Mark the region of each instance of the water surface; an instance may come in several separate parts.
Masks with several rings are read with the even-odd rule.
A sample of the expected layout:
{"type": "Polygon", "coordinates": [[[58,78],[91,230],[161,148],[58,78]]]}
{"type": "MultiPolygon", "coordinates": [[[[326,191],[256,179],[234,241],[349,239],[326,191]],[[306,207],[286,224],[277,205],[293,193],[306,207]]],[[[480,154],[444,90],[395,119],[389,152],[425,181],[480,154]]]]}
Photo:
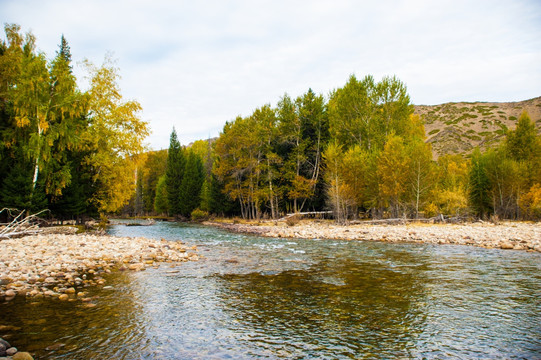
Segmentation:
{"type": "Polygon", "coordinates": [[[114,235],[162,238],[196,244],[203,259],[173,268],[167,265],[141,272],[116,272],[107,279],[112,289],[97,290],[96,307],[88,308],[79,302],[67,303],[52,300],[36,301],[19,299],[0,305],[0,325],[11,324],[20,329],[3,331],[17,347],[36,353],[37,359],[250,359],[254,358],[315,359],[386,359],[390,358],[465,359],[541,359],[541,255],[536,253],[446,245],[395,244],[355,241],[274,239],[234,234],[212,228],[175,223],[159,222],[154,226],[131,227],[116,225],[109,230],[114,235]]]}

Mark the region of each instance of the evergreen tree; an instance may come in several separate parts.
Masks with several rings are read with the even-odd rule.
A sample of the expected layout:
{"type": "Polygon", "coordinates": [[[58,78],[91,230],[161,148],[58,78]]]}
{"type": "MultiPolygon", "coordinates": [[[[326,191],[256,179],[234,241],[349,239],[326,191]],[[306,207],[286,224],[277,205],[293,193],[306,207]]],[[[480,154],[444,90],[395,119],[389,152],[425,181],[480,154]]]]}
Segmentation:
{"type": "Polygon", "coordinates": [[[182,204],[181,187],[186,164],[183,150],[177,138],[177,134],[174,128],[170,137],[170,143],[167,160],[166,173],[166,185],[170,215],[180,215],[182,212],[182,204]]]}
{"type": "Polygon", "coordinates": [[[209,212],[210,212],[211,195],[210,180],[210,176],[209,178],[205,177],[201,190],[201,202],[199,208],[204,211],[209,212]]]}
{"type": "Polygon", "coordinates": [[[159,214],[167,214],[169,211],[169,207],[167,189],[166,179],[166,175],[162,175],[159,179],[156,188],[156,195],[154,199],[154,211],[159,214]]]}
{"type": "Polygon", "coordinates": [[[238,202],[233,201],[228,194],[225,193],[224,188],[224,184],[218,179],[216,175],[212,174],[211,177],[210,186],[209,211],[210,213],[222,216],[233,215],[238,215],[240,211],[238,208],[238,202]]]}
{"type": "Polygon", "coordinates": [[[71,70],[71,52],[68,43],[63,34],[62,34],[61,38],[61,42],[59,46],[59,50],[57,52],[57,56],[61,58],[69,65],[71,70]]]}
{"type": "Polygon", "coordinates": [[[1,207],[13,208],[21,210],[27,210],[32,212],[36,212],[47,209],[47,200],[44,189],[44,184],[41,179],[34,188],[32,180],[33,166],[29,161],[25,161],[23,157],[20,160],[14,161],[10,170],[4,179],[0,191],[1,207]]]}
{"type": "Polygon", "coordinates": [[[82,215],[86,214],[92,216],[97,214],[97,209],[91,205],[90,200],[92,198],[95,187],[93,180],[93,174],[91,168],[84,164],[83,160],[86,156],[86,152],[82,151],[68,152],[68,159],[70,166],[71,181],[67,187],[63,189],[62,194],[57,197],[52,197],[50,205],[50,210],[61,219],[75,219],[79,222],[82,221],[82,215]]]}
{"type": "Polygon", "coordinates": [[[189,217],[191,213],[194,209],[198,208],[201,202],[201,191],[204,180],[204,172],[202,160],[198,155],[191,151],[188,154],[186,162],[180,190],[180,200],[181,214],[186,217],[189,217]]]}

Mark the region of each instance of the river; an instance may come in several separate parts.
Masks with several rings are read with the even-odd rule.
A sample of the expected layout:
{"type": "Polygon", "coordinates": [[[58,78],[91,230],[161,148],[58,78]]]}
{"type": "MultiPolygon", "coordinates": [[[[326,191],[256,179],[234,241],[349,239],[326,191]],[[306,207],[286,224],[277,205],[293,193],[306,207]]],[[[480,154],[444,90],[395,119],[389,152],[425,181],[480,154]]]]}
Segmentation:
{"type": "Polygon", "coordinates": [[[15,329],[0,329],[16,347],[35,354],[37,359],[382,359],[503,359],[541,359],[541,254],[451,245],[430,245],[309,239],[303,240],[266,238],[236,234],[213,228],[179,223],[159,222],[152,226],[113,226],[108,230],[112,235],[163,238],[197,245],[201,260],[182,264],[174,268],[167,264],[141,272],[115,272],[108,277],[107,288],[94,290],[97,306],[89,308],[79,302],[16,299],[0,305],[1,322],[11,324],[15,329]]]}

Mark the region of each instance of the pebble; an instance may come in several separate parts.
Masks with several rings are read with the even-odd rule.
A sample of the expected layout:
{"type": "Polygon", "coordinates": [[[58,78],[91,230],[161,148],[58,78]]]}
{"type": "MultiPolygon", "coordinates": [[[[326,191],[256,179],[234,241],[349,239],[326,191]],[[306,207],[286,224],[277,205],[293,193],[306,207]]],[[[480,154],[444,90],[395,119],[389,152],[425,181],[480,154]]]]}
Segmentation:
{"type": "Polygon", "coordinates": [[[226,229],[230,231],[271,237],[282,238],[331,239],[395,242],[407,242],[441,244],[454,244],[504,249],[527,250],[541,252],[541,222],[501,222],[497,225],[485,222],[454,224],[426,224],[412,223],[405,225],[376,225],[370,224],[338,225],[331,221],[315,221],[305,220],[293,226],[288,226],[284,223],[280,222],[269,221],[262,224],[239,224],[208,222],[206,224],[226,229]]]}
{"type": "Polygon", "coordinates": [[[12,356],[12,360],[34,360],[32,356],[27,352],[18,352],[12,356]]]}
{"type": "MultiPolygon", "coordinates": [[[[199,260],[195,249],[178,242],[148,239],[140,237],[132,238],[83,234],[79,235],[65,234],[39,234],[16,239],[7,239],[0,241],[0,297],[10,300],[17,295],[29,297],[57,297],[67,301],[65,295],[76,294],[80,291],[79,287],[86,287],[95,285],[104,286],[106,281],[102,276],[116,269],[138,271],[143,271],[148,266],[158,266],[160,262],[177,263],[189,260],[199,260]]],[[[77,296],[83,299],[86,294],[77,296]]]]}
{"type": "MultiPolygon", "coordinates": [[[[32,356],[28,353],[19,353],[17,348],[16,347],[12,347],[7,341],[1,338],[0,339],[0,360],[6,359],[10,359],[29,360],[29,359],[33,360],[32,356]],[[20,355],[17,354],[22,354],[20,355]]],[[[4,329],[11,328],[15,329],[14,327],[6,326],[2,326],[4,329]]]]}

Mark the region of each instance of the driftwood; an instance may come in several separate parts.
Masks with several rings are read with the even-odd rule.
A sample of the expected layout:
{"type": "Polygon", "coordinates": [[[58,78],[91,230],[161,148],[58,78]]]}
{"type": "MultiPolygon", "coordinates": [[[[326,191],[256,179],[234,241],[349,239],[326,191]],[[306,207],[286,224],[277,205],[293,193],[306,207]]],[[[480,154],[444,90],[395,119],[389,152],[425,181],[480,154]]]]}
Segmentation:
{"type": "Polygon", "coordinates": [[[453,223],[464,222],[465,218],[458,216],[453,217],[447,216],[441,214],[435,217],[427,218],[419,218],[415,219],[401,218],[383,219],[369,220],[360,220],[350,221],[349,224],[359,224],[378,225],[376,224],[385,225],[415,223],[453,223]]]}
{"type": "Polygon", "coordinates": [[[297,216],[303,217],[306,216],[327,215],[329,215],[333,213],[332,211],[315,211],[313,212],[304,212],[290,213],[283,217],[277,220],[278,221],[284,221],[290,218],[297,216]]]}
{"type": "Polygon", "coordinates": [[[40,232],[39,224],[47,222],[38,216],[41,214],[49,210],[43,210],[37,213],[25,216],[26,210],[21,211],[16,209],[3,208],[0,212],[0,214],[4,212],[14,219],[0,228],[0,239],[3,239],[19,237],[36,234],[40,232]]]}
{"type": "MultiPolygon", "coordinates": [[[[356,220],[348,221],[347,223],[352,225],[359,224],[375,225],[379,224],[384,225],[403,224],[419,222],[422,223],[458,223],[463,222],[467,219],[465,217],[457,216],[452,217],[447,215],[442,214],[429,218],[418,218],[414,219],[402,218],[380,219],[370,220],[356,220]]],[[[312,212],[306,212],[290,213],[276,221],[286,221],[297,216],[302,217],[308,216],[327,215],[331,215],[334,213],[331,211],[316,211],[312,212]]]]}

